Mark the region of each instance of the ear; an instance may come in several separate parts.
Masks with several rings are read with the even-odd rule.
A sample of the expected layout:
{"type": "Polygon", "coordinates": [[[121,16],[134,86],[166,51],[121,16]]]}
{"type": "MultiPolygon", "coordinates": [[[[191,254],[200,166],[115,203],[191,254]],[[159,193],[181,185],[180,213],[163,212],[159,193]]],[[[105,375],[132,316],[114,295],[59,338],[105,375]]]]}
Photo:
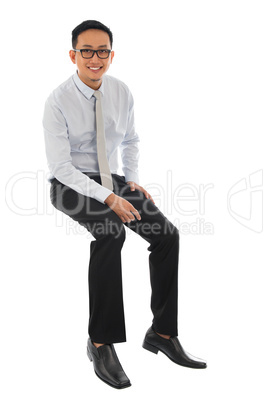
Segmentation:
{"type": "Polygon", "coordinates": [[[112,63],[114,56],[114,51],[112,51],[111,54],[111,58],[110,63],[112,63]]]}
{"type": "Polygon", "coordinates": [[[70,58],[73,63],[76,64],[76,52],[74,50],[70,50],[69,53],[70,58]]]}

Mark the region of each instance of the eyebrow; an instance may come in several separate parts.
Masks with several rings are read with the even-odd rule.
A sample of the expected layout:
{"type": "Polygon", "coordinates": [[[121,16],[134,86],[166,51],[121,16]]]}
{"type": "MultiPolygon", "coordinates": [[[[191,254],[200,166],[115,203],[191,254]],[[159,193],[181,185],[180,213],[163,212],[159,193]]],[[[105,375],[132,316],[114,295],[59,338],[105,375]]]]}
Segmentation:
{"type": "MultiPolygon", "coordinates": [[[[98,48],[106,48],[109,46],[105,45],[102,45],[98,46],[98,48]]],[[[93,46],[85,44],[86,45],[81,46],[83,47],[86,47],[93,48],[93,46]]]]}

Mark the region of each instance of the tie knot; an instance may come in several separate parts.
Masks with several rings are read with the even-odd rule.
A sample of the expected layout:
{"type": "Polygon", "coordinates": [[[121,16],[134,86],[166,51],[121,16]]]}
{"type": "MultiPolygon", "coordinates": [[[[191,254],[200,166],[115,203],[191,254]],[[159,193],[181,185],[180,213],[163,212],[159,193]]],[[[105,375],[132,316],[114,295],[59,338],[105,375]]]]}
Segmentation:
{"type": "Polygon", "coordinates": [[[95,94],[93,94],[96,99],[99,100],[101,96],[101,92],[98,90],[93,93],[95,94]]]}

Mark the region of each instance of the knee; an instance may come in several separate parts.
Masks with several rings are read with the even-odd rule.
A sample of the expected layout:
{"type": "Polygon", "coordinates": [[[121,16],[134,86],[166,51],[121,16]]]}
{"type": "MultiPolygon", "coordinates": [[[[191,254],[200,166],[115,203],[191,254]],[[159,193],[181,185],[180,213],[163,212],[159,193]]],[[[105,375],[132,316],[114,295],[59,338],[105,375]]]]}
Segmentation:
{"type": "Polygon", "coordinates": [[[117,225],[109,231],[106,235],[106,241],[110,241],[109,242],[114,244],[114,246],[118,246],[122,247],[124,243],[126,236],[126,232],[123,224],[121,225],[117,225]]]}
{"type": "Polygon", "coordinates": [[[167,234],[166,241],[168,241],[169,244],[177,248],[179,247],[179,232],[177,228],[173,228],[175,229],[171,232],[167,234]]]}
{"type": "Polygon", "coordinates": [[[105,220],[97,223],[95,222],[89,222],[83,223],[84,222],[79,222],[81,225],[85,226],[88,231],[92,234],[96,241],[100,244],[106,245],[110,247],[116,247],[114,248],[122,247],[126,237],[126,234],[124,226],[122,222],[116,221],[105,220]]]}
{"type": "Polygon", "coordinates": [[[170,224],[167,229],[166,234],[167,238],[169,238],[169,240],[173,240],[175,242],[179,242],[180,237],[179,232],[179,230],[172,224],[170,224]]]}
{"type": "Polygon", "coordinates": [[[178,242],[179,242],[180,238],[179,230],[175,227],[173,234],[174,240],[178,242]]]}

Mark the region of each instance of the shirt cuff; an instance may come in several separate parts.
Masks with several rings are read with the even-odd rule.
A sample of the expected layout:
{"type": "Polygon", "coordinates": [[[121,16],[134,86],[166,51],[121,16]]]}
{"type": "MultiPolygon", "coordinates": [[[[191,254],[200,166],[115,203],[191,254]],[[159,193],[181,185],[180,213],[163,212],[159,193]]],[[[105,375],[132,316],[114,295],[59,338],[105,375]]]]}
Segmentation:
{"type": "Polygon", "coordinates": [[[125,181],[126,183],[130,181],[132,181],[136,183],[137,184],[139,184],[139,177],[138,173],[129,171],[126,171],[125,174],[125,181]]]}
{"type": "Polygon", "coordinates": [[[114,192],[102,186],[100,186],[100,188],[95,192],[94,197],[96,200],[104,204],[105,199],[111,194],[114,192]]]}

